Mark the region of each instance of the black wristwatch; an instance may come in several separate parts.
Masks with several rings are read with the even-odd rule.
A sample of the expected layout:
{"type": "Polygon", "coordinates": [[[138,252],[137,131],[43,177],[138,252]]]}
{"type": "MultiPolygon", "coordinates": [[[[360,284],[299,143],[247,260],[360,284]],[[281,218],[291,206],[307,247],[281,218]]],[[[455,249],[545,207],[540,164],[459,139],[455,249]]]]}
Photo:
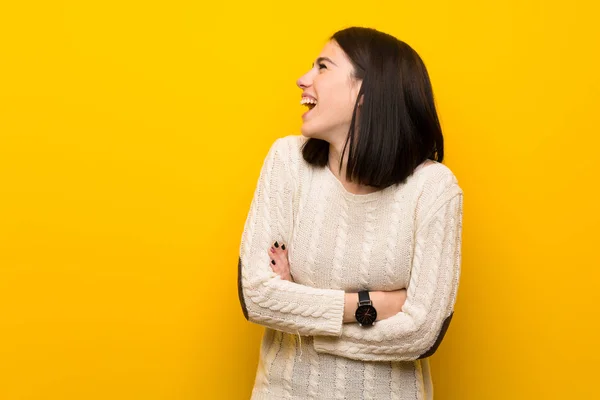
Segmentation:
{"type": "Polygon", "coordinates": [[[355,317],[359,324],[364,327],[369,326],[373,326],[376,320],[377,316],[377,312],[373,305],[369,295],[369,291],[359,291],[358,294],[359,301],[358,303],[358,307],[355,313],[355,317]]]}

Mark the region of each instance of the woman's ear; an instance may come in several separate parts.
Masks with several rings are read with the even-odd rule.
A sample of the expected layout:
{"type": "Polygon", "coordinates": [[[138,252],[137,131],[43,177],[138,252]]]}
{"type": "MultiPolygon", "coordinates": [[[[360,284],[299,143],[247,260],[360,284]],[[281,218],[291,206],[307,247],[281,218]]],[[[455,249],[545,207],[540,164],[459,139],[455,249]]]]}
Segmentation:
{"type": "Polygon", "coordinates": [[[360,108],[363,104],[364,98],[364,94],[361,94],[358,105],[360,108]]]}

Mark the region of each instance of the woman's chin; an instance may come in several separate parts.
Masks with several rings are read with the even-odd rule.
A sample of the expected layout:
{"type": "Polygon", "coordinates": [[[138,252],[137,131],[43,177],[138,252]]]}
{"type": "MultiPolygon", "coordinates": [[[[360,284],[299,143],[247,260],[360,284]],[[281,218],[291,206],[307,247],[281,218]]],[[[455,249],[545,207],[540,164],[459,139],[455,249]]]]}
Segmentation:
{"type": "Polygon", "coordinates": [[[302,135],[308,138],[312,138],[313,136],[311,130],[306,128],[305,123],[303,123],[300,130],[302,135]]]}
{"type": "Polygon", "coordinates": [[[301,125],[301,131],[303,135],[310,136],[310,137],[314,136],[317,132],[317,130],[312,122],[313,121],[303,121],[301,125]]]}
{"type": "Polygon", "coordinates": [[[300,130],[302,136],[315,139],[320,139],[324,140],[327,135],[321,126],[313,124],[315,123],[310,121],[306,121],[302,123],[300,130]]]}

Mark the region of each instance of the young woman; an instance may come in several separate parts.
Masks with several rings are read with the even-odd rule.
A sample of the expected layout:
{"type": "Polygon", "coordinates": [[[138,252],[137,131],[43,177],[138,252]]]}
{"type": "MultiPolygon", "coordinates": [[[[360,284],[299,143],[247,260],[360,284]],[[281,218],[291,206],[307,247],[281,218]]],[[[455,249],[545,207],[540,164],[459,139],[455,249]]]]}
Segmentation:
{"type": "Polygon", "coordinates": [[[427,358],[436,351],[452,318],[460,272],[463,193],[450,169],[443,164],[443,138],[435,107],[430,81],[422,60],[410,46],[391,36],[373,29],[353,27],[334,33],[309,71],[296,82],[302,90],[301,104],[307,105],[300,136],[288,136],[276,140],[266,156],[244,228],[240,249],[238,289],[242,310],[247,320],[265,326],[252,399],[432,399],[433,389],[427,358]]]}

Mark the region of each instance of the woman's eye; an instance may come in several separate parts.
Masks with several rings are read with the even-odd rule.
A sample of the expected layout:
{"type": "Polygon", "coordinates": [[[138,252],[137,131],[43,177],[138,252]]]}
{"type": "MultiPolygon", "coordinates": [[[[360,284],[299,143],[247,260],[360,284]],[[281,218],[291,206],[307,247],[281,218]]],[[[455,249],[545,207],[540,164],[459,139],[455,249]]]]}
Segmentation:
{"type": "Polygon", "coordinates": [[[319,70],[323,68],[327,69],[325,68],[327,67],[323,64],[318,64],[319,70]]]}

